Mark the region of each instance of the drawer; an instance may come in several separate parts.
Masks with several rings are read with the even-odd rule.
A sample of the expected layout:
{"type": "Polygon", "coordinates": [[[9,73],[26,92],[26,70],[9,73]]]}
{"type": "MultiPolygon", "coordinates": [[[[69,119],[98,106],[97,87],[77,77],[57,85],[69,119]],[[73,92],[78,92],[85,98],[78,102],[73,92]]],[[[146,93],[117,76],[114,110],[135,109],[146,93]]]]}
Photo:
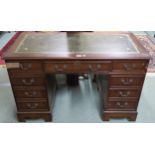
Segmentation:
{"type": "Polygon", "coordinates": [[[145,76],[143,75],[132,76],[128,75],[112,75],[110,78],[110,87],[119,86],[137,86],[142,87],[144,80],[145,76]]]}
{"type": "Polygon", "coordinates": [[[24,62],[7,62],[6,65],[10,75],[15,75],[13,76],[23,73],[38,73],[43,72],[42,64],[39,62],[35,62],[28,61],[24,62]]]}
{"type": "Polygon", "coordinates": [[[62,73],[60,72],[65,73],[63,72],[67,73],[71,73],[84,72],[97,72],[106,71],[110,71],[112,70],[112,66],[111,61],[95,62],[84,62],[76,61],[74,62],[64,62],[60,63],[54,62],[47,62],[44,64],[45,72],[48,73],[62,73]]]}
{"type": "Polygon", "coordinates": [[[112,65],[111,61],[105,61],[101,62],[89,62],[81,65],[86,66],[87,70],[91,72],[91,71],[94,72],[105,72],[103,71],[107,72],[105,71],[111,71],[112,69],[112,65]]]}
{"type": "Polygon", "coordinates": [[[108,96],[111,97],[134,97],[139,98],[141,90],[139,89],[129,89],[127,88],[123,89],[119,88],[121,89],[115,88],[110,88],[108,96]]]}
{"type": "Polygon", "coordinates": [[[124,71],[128,72],[133,71],[146,71],[148,64],[148,60],[122,60],[120,61],[113,61],[113,70],[124,71]]]}
{"type": "Polygon", "coordinates": [[[21,78],[17,77],[19,78],[15,77],[17,78],[10,78],[12,85],[17,86],[31,86],[44,85],[45,83],[45,79],[41,77],[22,77],[24,78],[20,77],[21,78]]]}
{"type": "Polygon", "coordinates": [[[136,110],[137,109],[138,101],[108,101],[108,102],[105,106],[106,110],[136,110]]]}
{"type": "Polygon", "coordinates": [[[44,64],[45,72],[48,73],[58,73],[69,72],[73,71],[75,67],[74,66],[72,63],[53,63],[55,62],[51,63],[53,62],[48,62],[44,64]]]}
{"type": "Polygon", "coordinates": [[[25,100],[17,101],[17,107],[18,111],[40,111],[49,110],[50,108],[47,101],[43,99],[39,100],[35,100],[31,101],[33,100],[27,101],[25,100]]]}
{"type": "Polygon", "coordinates": [[[19,88],[15,87],[12,89],[14,89],[14,93],[17,98],[43,98],[47,97],[47,93],[45,88],[43,87],[17,87],[19,88]]]}

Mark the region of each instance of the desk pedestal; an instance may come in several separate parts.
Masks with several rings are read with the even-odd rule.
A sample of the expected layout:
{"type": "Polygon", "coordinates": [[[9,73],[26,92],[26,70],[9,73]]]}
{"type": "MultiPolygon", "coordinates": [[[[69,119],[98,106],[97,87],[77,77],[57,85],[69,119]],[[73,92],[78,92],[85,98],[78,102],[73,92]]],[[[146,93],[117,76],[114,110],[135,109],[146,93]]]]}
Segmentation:
{"type": "Polygon", "coordinates": [[[103,114],[102,118],[105,122],[111,118],[127,118],[133,121],[136,119],[137,113],[137,108],[143,84],[145,77],[146,69],[148,64],[148,60],[144,59],[145,60],[123,60],[89,61],[91,60],[79,61],[78,62],[68,60],[60,63],[59,61],[48,61],[44,60],[40,61],[34,60],[7,61],[8,71],[12,87],[16,102],[17,108],[17,116],[20,122],[26,119],[31,119],[42,118],[46,121],[52,121],[52,109],[54,104],[55,92],[56,85],[55,74],[75,74],[68,76],[68,83],[72,85],[78,85],[78,74],[87,74],[91,73],[95,75],[95,77],[99,91],[101,95],[103,107],[103,114]],[[53,75],[50,81],[48,81],[48,77],[49,73],[53,75]],[[49,88],[53,88],[50,92],[49,88]]]}

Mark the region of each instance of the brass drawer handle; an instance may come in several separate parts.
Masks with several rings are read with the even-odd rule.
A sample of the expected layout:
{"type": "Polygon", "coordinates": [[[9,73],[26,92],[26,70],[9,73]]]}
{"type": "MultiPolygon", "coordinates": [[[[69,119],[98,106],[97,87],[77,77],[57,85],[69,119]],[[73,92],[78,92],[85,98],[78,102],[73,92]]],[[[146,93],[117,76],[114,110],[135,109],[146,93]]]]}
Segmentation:
{"type": "Polygon", "coordinates": [[[100,69],[101,67],[100,63],[99,65],[98,63],[97,68],[100,69]]]}
{"type": "Polygon", "coordinates": [[[142,68],[143,66],[146,70],[147,69],[149,64],[147,63],[142,63],[142,68]]]}
{"type": "Polygon", "coordinates": [[[133,79],[121,79],[121,82],[125,85],[130,85],[133,81],[133,79]]]}
{"type": "Polygon", "coordinates": [[[128,71],[136,68],[136,64],[123,64],[123,65],[126,71],[127,70],[128,71]]]}
{"type": "Polygon", "coordinates": [[[38,107],[38,103],[30,104],[29,102],[27,105],[28,108],[33,109],[37,108],[38,107]]]}
{"type": "Polygon", "coordinates": [[[25,79],[22,79],[22,83],[26,85],[32,85],[35,81],[32,77],[29,81],[25,79]]]}
{"type": "Polygon", "coordinates": [[[26,91],[24,94],[29,97],[34,97],[38,94],[37,93],[36,91],[30,92],[26,91]]]}
{"type": "Polygon", "coordinates": [[[55,71],[62,72],[64,68],[65,70],[67,67],[66,63],[65,65],[64,63],[63,68],[59,68],[58,65],[55,65],[55,71]]]}
{"type": "Polygon", "coordinates": [[[58,65],[55,65],[55,71],[59,71],[60,72],[64,70],[60,68],[59,69],[58,65]]]}
{"type": "Polygon", "coordinates": [[[67,64],[64,64],[63,67],[65,70],[67,68],[67,64]]]}
{"type": "Polygon", "coordinates": [[[96,69],[98,69],[102,66],[98,65],[93,67],[91,64],[88,65],[89,71],[94,71],[94,72],[98,70],[96,69]]]}
{"type": "Polygon", "coordinates": [[[80,65],[82,63],[79,61],[75,61],[74,64],[76,65],[80,65]]]}
{"type": "Polygon", "coordinates": [[[20,68],[23,70],[27,70],[31,68],[32,66],[32,64],[30,63],[26,64],[20,64],[20,68]]]}
{"type": "Polygon", "coordinates": [[[144,63],[143,61],[142,66],[145,67],[146,65],[145,61],[144,63]]]}
{"type": "Polygon", "coordinates": [[[124,102],[122,103],[118,102],[115,104],[121,108],[123,108],[127,106],[128,104],[128,102],[124,102]]]}
{"type": "Polygon", "coordinates": [[[128,97],[130,95],[130,91],[124,92],[120,91],[119,94],[121,97],[128,97]]]}
{"type": "Polygon", "coordinates": [[[88,65],[89,71],[92,71],[93,67],[92,69],[92,65],[88,64],[90,65],[88,65]]]}

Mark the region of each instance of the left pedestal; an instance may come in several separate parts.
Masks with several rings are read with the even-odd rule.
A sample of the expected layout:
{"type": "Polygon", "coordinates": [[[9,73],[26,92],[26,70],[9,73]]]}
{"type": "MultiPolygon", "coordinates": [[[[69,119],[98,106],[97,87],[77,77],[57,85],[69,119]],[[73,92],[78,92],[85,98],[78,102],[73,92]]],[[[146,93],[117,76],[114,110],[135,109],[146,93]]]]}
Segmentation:
{"type": "Polygon", "coordinates": [[[19,61],[21,62],[14,61],[9,62],[11,61],[7,62],[7,66],[11,84],[12,85],[13,93],[15,98],[17,109],[17,114],[18,120],[23,122],[27,119],[43,119],[46,121],[52,121],[52,118],[51,107],[53,101],[49,100],[48,89],[49,85],[52,89],[55,85],[54,77],[49,84],[48,81],[47,77],[44,73],[43,70],[42,63],[38,61],[19,61]]]}

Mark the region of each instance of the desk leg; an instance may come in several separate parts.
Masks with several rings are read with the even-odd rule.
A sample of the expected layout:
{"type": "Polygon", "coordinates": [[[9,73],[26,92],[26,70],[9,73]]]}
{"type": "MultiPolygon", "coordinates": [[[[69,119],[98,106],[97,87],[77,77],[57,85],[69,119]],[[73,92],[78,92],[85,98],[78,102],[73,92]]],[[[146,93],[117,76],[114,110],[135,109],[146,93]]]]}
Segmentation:
{"type": "Polygon", "coordinates": [[[103,118],[102,116],[103,121],[109,121],[111,117],[112,118],[116,118],[121,119],[122,118],[126,118],[130,121],[136,121],[137,116],[137,112],[135,111],[104,111],[103,118]]]}
{"type": "Polygon", "coordinates": [[[47,112],[43,113],[35,112],[17,112],[17,116],[19,121],[21,122],[25,122],[26,120],[33,119],[43,119],[47,122],[51,122],[52,121],[52,117],[50,111],[49,113],[47,112]]]}

